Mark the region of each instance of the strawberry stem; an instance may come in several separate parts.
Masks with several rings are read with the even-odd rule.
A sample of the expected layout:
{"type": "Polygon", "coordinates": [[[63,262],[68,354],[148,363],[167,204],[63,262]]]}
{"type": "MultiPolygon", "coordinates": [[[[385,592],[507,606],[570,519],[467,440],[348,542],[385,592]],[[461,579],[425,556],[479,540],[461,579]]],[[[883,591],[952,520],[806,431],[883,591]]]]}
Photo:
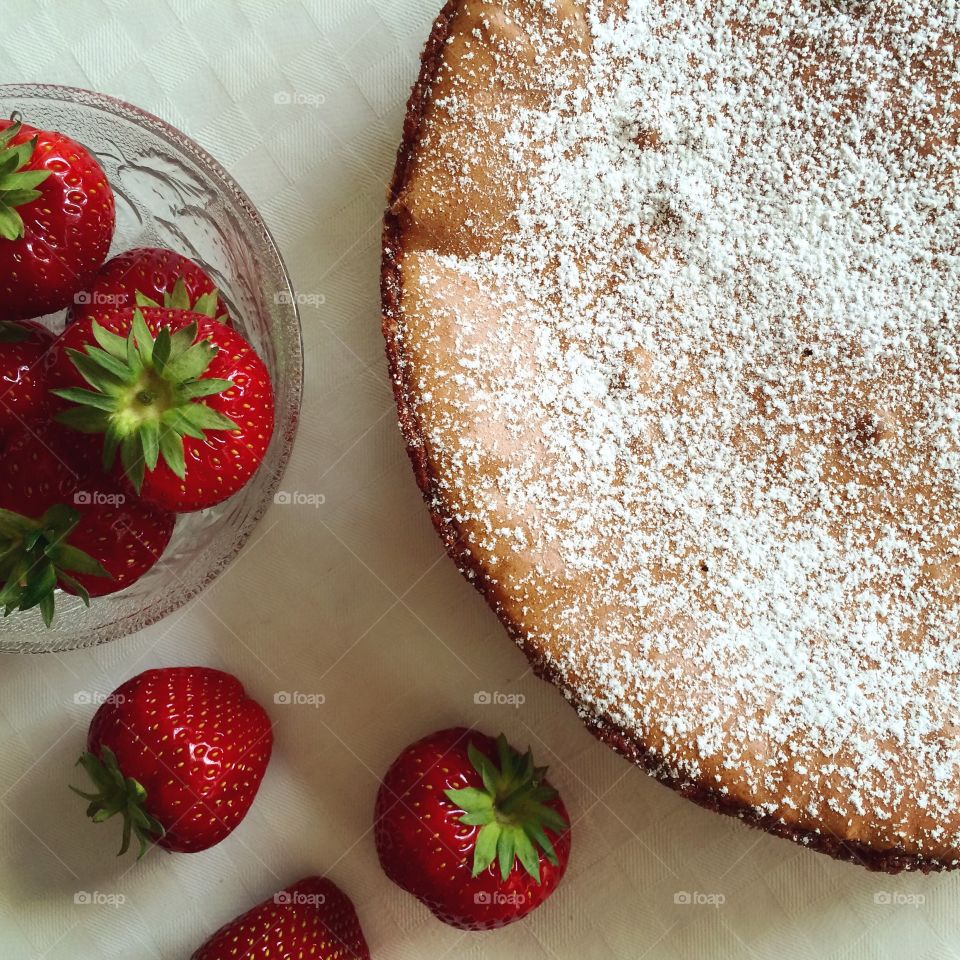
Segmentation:
{"type": "Polygon", "coordinates": [[[48,170],[25,170],[31,160],[39,138],[34,136],[30,141],[14,146],[10,145],[23,128],[18,116],[12,124],[0,133],[0,239],[17,240],[24,237],[25,226],[17,209],[40,198],[41,192],[37,189],[52,173],[48,170]]]}
{"type": "Polygon", "coordinates": [[[483,782],[483,789],[471,787],[444,791],[447,798],[465,813],[459,820],[465,825],[479,826],[474,852],[473,875],[478,875],[498,860],[502,881],[507,881],[517,861],[536,882],[540,884],[540,851],[553,866],[559,863],[547,830],[558,835],[568,829],[567,821],[547,803],[557,796],[557,791],[544,784],[547,767],[535,767],[530,749],[521,757],[501,734],[497,739],[497,765],[471,743],[467,746],[470,760],[483,782]]]}
{"type": "Polygon", "coordinates": [[[58,421],[82,433],[104,433],[103,466],[110,469],[119,453],[126,476],[139,494],[147,470],[153,471],[161,457],[174,474],[183,480],[186,470],[184,451],[185,436],[201,440],[209,430],[228,431],[237,429],[236,423],[200,400],[232,389],[233,381],[203,376],[219,349],[206,339],[196,342],[198,326],[192,323],[172,334],[165,326],[153,337],[140,309],[136,308],[130,334],[125,339],[92,321],[90,328],[97,345],[87,345],[84,351],[68,350],[69,357],[90,388],[53,389],[52,393],[74,405],[55,416],[58,421]]]}
{"type": "Polygon", "coordinates": [[[79,796],[88,801],[87,814],[95,823],[103,822],[118,814],[123,815],[123,829],[121,847],[117,856],[125,855],[130,845],[131,835],[135,835],[139,843],[138,860],[144,856],[148,845],[165,834],[164,827],[145,810],[146,790],[137,780],[123,777],[115,753],[108,747],[101,744],[99,757],[91,752],[85,752],[76,763],[86,771],[96,788],[96,792],[86,792],[70,785],[71,790],[79,796]]]}
{"type": "Polygon", "coordinates": [[[178,277],[172,290],[164,294],[162,304],[139,291],[135,293],[136,305],[140,307],[175,309],[198,313],[222,323],[226,322],[227,314],[216,315],[219,298],[219,292],[216,288],[210,292],[200,296],[196,301],[192,302],[183,277],[178,277]]]}
{"type": "Polygon", "coordinates": [[[13,321],[2,321],[0,324],[0,344],[12,344],[25,342],[30,338],[31,334],[30,330],[26,327],[13,321]]]}
{"type": "Polygon", "coordinates": [[[72,573],[109,577],[109,573],[90,555],[68,544],[68,538],[80,519],[79,513],[64,504],[58,504],[49,508],[40,519],[32,519],[7,510],[0,509],[0,604],[4,618],[16,610],[24,611],[38,606],[47,628],[51,627],[55,616],[55,590],[60,584],[68,585],[89,607],[89,593],[73,578],[72,573]]]}

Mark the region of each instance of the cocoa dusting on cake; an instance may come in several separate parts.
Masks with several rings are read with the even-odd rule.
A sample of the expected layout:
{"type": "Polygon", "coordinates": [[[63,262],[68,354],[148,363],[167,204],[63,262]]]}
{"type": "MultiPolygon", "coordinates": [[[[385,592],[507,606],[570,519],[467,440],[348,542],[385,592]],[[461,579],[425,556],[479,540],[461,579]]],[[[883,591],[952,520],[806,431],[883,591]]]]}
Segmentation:
{"type": "Polygon", "coordinates": [[[411,106],[385,238],[384,320],[405,434],[439,530],[541,672],[557,683],[601,736],[692,798],[828,852],[886,870],[952,867],[960,854],[960,365],[956,311],[960,298],[960,4],[911,0],[857,4],[829,2],[468,0],[449,4],[437,25],[411,106]]]}

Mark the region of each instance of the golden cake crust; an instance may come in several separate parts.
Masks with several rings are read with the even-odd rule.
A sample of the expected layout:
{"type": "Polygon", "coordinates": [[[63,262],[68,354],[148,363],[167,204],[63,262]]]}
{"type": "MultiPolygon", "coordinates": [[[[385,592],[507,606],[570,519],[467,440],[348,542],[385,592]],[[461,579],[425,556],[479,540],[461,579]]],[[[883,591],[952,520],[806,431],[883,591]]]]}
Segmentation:
{"type": "MultiPolygon", "coordinates": [[[[384,225],[382,272],[383,329],[400,424],[419,485],[430,510],[433,522],[451,558],[486,599],[528,658],[536,674],[561,688],[595,736],[678,792],[702,806],[738,818],[749,824],[840,859],[885,872],[945,870],[957,866],[956,855],[950,848],[925,853],[895,845],[884,845],[833,829],[826,823],[792,822],[779,811],[777,816],[766,814],[743,796],[734,783],[723,784],[718,776],[693,776],[683,771],[655,745],[601,713],[584,706],[577,677],[560,670],[544,638],[534,638],[529,624],[516,615],[515,603],[504,593],[502,582],[471,543],[470,531],[444,495],[444,488],[418,408],[425,390],[406,354],[402,328],[404,321],[404,260],[421,251],[422,230],[411,246],[410,212],[407,205],[410,180],[421,157],[421,128],[435,98],[452,39],[456,36],[460,20],[479,5],[468,0],[450,0],[437,18],[423,54],[420,74],[410,98],[384,225]]],[[[480,228],[479,244],[495,241],[496,224],[491,237],[484,237],[480,228]]],[[[498,3],[481,4],[494,10],[498,3]]]]}

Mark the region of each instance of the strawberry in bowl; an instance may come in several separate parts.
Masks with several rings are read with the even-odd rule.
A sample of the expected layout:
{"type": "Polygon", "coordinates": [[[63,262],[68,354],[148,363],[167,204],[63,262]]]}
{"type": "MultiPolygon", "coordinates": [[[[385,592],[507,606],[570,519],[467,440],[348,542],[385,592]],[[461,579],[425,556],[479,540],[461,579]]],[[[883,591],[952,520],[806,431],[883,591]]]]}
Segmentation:
{"type": "Polygon", "coordinates": [[[15,120],[1,120],[0,125],[0,320],[23,320],[49,314],[68,306],[105,260],[115,231],[115,197],[103,169],[87,149],[63,133],[38,129],[15,120]]]}
{"type": "Polygon", "coordinates": [[[85,450],[65,428],[38,423],[9,437],[0,462],[0,609],[4,616],[38,607],[48,628],[54,622],[58,589],[79,597],[89,606],[90,598],[111,595],[137,582],[160,560],[173,534],[175,519],[174,514],[128,496],[84,466],[85,450]]]}
{"type": "Polygon", "coordinates": [[[48,382],[51,392],[67,404],[55,419],[77,431],[94,436],[102,452],[102,465],[146,501],[175,512],[191,512],[215,506],[239,491],[257,471],[272,436],[274,421],[273,390],[266,366],[240,334],[215,320],[190,311],[138,307],[100,311],[68,326],[55,346],[48,382]]]}
{"type": "MultiPolygon", "coordinates": [[[[279,253],[254,205],[224,168],[182,133],[141,110],[101,94],[47,85],[0,85],[0,116],[22,113],[38,134],[4,121],[1,176],[0,214],[23,237],[0,241],[12,255],[0,263],[0,321],[20,324],[0,341],[0,390],[9,402],[0,411],[0,454],[22,429],[45,423],[58,414],[89,421],[97,407],[55,396],[49,388],[98,392],[61,349],[36,340],[30,321],[39,316],[44,327],[56,332],[63,317],[47,313],[70,307],[73,350],[105,372],[89,351],[109,352],[92,336],[91,317],[127,310],[127,325],[102,330],[128,340],[133,309],[191,315],[147,329],[158,353],[144,336],[134,347],[149,354],[150,370],[130,385],[144,387],[128,396],[127,415],[115,416],[110,434],[63,429],[63,459],[79,473],[78,493],[102,490],[101,514],[138,504],[164,515],[177,512],[176,528],[159,561],[137,578],[76,576],[92,602],[70,595],[66,579],[57,579],[54,619],[49,629],[37,609],[12,609],[0,633],[0,652],[66,651],[123,637],[169,615],[224,572],[272,503],[293,447],[302,393],[303,359],[297,303],[279,253]],[[52,256],[61,223],[92,227],[97,217],[109,226],[104,204],[111,203],[115,227],[98,238],[82,237],[82,265],[67,258],[75,277],[66,285],[56,270],[17,272],[20,255],[52,256]],[[60,157],[45,148],[50,130],[62,130],[78,148],[60,157]],[[192,352],[170,380],[164,341],[192,352]],[[57,192],[61,170],[75,179],[79,190],[57,192]],[[52,296],[38,297],[39,287],[20,280],[51,281],[52,296]],[[31,216],[39,205],[51,208],[43,223],[31,216]],[[187,345],[187,330],[194,323],[197,337],[187,345]],[[237,329],[242,343],[219,332],[237,329]],[[2,312],[16,300],[16,316],[2,312]],[[73,172],[73,159],[87,165],[73,172]],[[52,236],[40,236],[45,222],[52,236]]],[[[141,531],[149,549],[161,541],[157,528],[141,531]]],[[[68,503],[79,514],[92,505],[68,503]]],[[[107,389],[112,411],[122,413],[107,389]]],[[[115,514],[108,523],[126,525],[115,514]]]]}
{"type": "Polygon", "coordinates": [[[214,281],[200,265],[172,250],[161,248],[138,248],[121,253],[106,262],[96,275],[89,289],[77,295],[67,322],[95,317],[105,306],[117,309],[136,306],[163,307],[196,312],[230,326],[231,320],[214,281]]]}
{"type": "Polygon", "coordinates": [[[44,416],[50,410],[50,398],[47,392],[45,366],[48,353],[55,340],[53,333],[39,323],[28,321],[0,321],[0,448],[2,448],[4,437],[44,416]]]}

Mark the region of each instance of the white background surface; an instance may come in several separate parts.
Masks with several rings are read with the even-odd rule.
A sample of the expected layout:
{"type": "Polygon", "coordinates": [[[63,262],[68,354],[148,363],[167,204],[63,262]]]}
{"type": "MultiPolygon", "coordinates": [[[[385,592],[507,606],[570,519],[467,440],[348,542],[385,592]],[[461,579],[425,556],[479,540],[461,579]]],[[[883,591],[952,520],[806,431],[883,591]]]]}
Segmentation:
{"type": "Polygon", "coordinates": [[[198,601],[141,635],[84,653],[4,659],[0,669],[0,959],[93,960],[185,957],[222,922],[305,874],[328,872],[355,900],[374,956],[383,960],[726,958],[959,958],[958,878],[876,877],[694,808],[594,742],[556,692],[535,679],[490,612],[440,552],[397,431],[378,325],[379,221],[418,54],[441,0],[128,0],[0,0],[0,82],[55,82],[96,89],[132,101],[182,128],[222,162],[254,199],[277,238],[301,296],[307,361],[304,415],[285,490],[326,497],[324,506],[274,506],[235,565],[198,601]],[[519,748],[531,743],[563,792],[575,823],[571,869],[557,894],[526,922],[489,935],[464,934],[444,926],[381,875],[369,829],[378,778],[408,740],[456,722],[505,731],[519,748]],[[67,788],[94,706],[76,701],[101,696],[146,667],[196,663],[235,672],[276,720],[276,748],[263,787],[248,818],[226,842],[204,854],[115,859],[120,825],[93,827],[67,788]],[[478,690],[523,695],[521,707],[476,706],[478,690]],[[273,704],[279,691],[324,695],[321,707],[273,704]],[[724,899],[720,906],[674,904],[679,890],[724,899]],[[75,904],[79,891],[123,903],[75,904]],[[281,91],[296,95],[288,106],[274,102],[281,91]]]}

